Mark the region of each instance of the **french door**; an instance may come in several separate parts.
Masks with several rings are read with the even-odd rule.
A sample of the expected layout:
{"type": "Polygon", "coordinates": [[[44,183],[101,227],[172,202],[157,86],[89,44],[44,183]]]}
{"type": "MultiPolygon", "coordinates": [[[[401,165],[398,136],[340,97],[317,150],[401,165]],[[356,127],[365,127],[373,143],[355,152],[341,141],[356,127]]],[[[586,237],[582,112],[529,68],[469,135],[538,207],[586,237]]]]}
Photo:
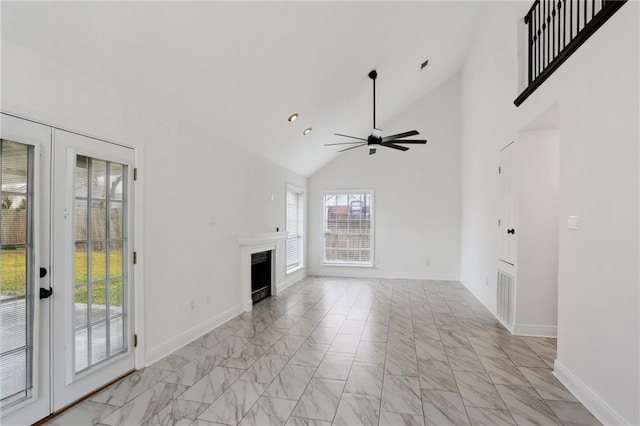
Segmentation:
{"type": "Polygon", "coordinates": [[[5,424],[31,424],[61,409],[134,368],[133,337],[133,188],[134,150],[15,118],[2,114],[2,217],[0,304],[2,311],[0,318],[0,423],[5,424]]]}
{"type": "Polygon", "coordinates": [[[30,424],[50,414],[50,298],[40,299],[40,289],[47,290],[50,286],[49,226],[50,208],[50,151],[52,132],[51,128],[2,114],[0,130],[0,153],[2,209],[0,215],[1,234],[0,247],[0,423],[4,425],[19,425],[30,424]]]}
{"type": "Polygon", "coordinates": [[[132,263],[133,251],[133,184],[134,153],[132,149],[100,141],[64,131],[56,130],[54,136],[53,168],[52,247],[53,281],[61,291],[53,300],[53,395],[52,402],[53,412],[60,409],[134,368],[133,337],[133,267],[132,263]]]}

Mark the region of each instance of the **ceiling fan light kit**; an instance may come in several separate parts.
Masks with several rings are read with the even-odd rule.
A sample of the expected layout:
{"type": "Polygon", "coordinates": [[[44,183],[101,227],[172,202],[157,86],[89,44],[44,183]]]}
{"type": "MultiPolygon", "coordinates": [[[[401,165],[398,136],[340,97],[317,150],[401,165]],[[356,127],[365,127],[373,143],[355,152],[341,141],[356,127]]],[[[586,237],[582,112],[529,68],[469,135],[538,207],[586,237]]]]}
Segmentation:
{"type": "MultiPolygon", "coordinates": [[[[339,150],[338,152],[343,152],[352,149],[367,145],[377,145],[402,151],[406,151],[410,148],[397,144],[426,144],[427,140],[409,139],[402,139],[411,136],[419,135],[418,130],[412,130],[385,137],[382,137],[382,130],[376,127],[376,114],[375,83],[378,75],[376,70],[372,70],[368,75],[373,82],[373,126],[371,134],[367,139],[343,134],[334,134],[338,136],[357,140],[359,142],[352,142],[332,143],[326,144],[323,146],[344,145],[355,145],[350,147],[339,150]]],[[[376,148],[370,147],[368,155],[372,155],[376,153],[376,148]]]]}

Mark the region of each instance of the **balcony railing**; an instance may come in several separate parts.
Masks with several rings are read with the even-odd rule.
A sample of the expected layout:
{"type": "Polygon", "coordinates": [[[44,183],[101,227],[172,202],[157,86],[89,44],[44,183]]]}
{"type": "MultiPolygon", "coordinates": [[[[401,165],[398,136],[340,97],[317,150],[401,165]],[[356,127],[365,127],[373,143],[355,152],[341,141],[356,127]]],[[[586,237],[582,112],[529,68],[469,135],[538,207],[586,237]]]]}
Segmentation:
{"type": "Polygon", "coordinates": [[[628,0],[536,0],[531,8],[524,18],[527,34],[527,72],[528,84],[525,90],[515,99],[514,103],[517,107],[530,95],[573,53],[628,0]]]}

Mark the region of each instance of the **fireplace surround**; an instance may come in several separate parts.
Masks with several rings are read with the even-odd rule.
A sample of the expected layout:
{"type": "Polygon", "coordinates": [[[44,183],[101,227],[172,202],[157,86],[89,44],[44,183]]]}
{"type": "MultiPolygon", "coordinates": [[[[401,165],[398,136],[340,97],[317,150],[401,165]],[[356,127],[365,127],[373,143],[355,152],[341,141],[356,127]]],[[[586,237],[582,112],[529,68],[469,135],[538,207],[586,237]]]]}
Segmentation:
{"type": "Polygon", "coordinates": [[[245,235],[238,238],[241,249],[241,283],[242,307],[245,312],[250,312],[253,305],[251,283],[251,272],[252,254],[268,251],[271,251],[271,287],[270,292],[272,296],[277,295],[277,287],[278,281],[284,274],[284,244],[289,232],[260,233],[245,235]]]}

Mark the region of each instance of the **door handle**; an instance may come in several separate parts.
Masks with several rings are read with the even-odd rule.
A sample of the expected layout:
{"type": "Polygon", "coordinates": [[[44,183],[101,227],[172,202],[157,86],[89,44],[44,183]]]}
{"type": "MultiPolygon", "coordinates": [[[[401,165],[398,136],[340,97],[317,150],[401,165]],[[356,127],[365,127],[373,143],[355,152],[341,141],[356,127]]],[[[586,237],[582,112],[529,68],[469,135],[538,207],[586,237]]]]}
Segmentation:
{"type": "Polygon", "coordinates": [[[511,228],[513,229],[508,229],[507,232],[509,234],[513,234],[511,235],[515,234],[515,229],[511,228]]]}
{"type": "Polygon", "coordinates": [[[39,299],[44,299],[48,298],[52,295],[53,291],[53,290],[50,286],[49,289],[41,288],[39,290],[39,299]]]}

